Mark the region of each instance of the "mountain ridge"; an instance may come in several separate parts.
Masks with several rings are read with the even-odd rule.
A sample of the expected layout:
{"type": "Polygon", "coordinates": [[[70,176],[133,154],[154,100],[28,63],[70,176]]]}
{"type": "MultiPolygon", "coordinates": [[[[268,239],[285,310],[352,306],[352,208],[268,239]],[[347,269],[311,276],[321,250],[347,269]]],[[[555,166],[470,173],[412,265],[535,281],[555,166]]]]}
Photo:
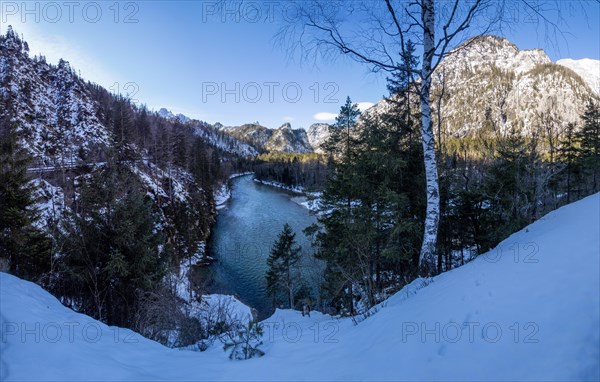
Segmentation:
{"type": "MultiPolygon", "coordinates": [[[[517,46],[505,38],[491,35],[485,35],[472,38],[450,53],[438,66],[432,76],[431,104],[433,126],[438,126],[444,136],[457,138],[472,135],[485,128],[493,130],[498,134],[505,134],[513,127],[525,135],[542,134],[543,125],[553,124],[551,134],[560,135],[568,123],[578,124],[589,100],[599,102],[600,98],[583,78],[570,68],[553,63],[542,49],[519,50],[517,46]],[[438,125],[438,103],[441,119],[438,125]]],[[[385,114],[393,105],[385,99],[366,111],[362,117],[385,114]]]]}
{"type": "Polygon", "coordinates": [[[309,141],[306,130],[301,128],[297,129],[293,129],[290,123],[285,123],[275,129],[271,129],[257,123],[250,123],[237,126],[224,126],[219,129],[239,140],[251,145],[256,148],[259,152],[273,152],[296,153],[309,153],[314,150],[309,141]]]}

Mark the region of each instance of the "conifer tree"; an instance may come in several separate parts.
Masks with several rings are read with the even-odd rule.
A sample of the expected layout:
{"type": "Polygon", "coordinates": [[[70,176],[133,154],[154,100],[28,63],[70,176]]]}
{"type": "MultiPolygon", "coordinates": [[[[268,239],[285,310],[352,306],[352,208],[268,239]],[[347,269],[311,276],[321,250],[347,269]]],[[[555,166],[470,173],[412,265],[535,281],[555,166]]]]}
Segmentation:
{"type": "Polygon", "coordinates": [[[35,207],[35,200],[27,171],[29,156],[18,143],[16,127],[3,117],[0,121],[0,257],[8,260],[11,273],[37,282],[44,273],[50,271],[50,239],[35,226],[39,218],[39,212],[35,207]]]}
{"type": "Polygon", "coordinates": [[[575,130],[575,126],[573,123],[569,123],[566,128],[562,138],[559,144],[558,153],[559,160],[563,163],[564,166],[562,170],[559,174],[559,176],[564,176],[565,180],[565,188],[567,200],[567,203],[570,203],[572,199],[573,189],[573,185],[577,183],[578,174],[580,173],[580,164],[578,159],[579,155],[579,150],[577,146],[577,138],[575,130]]]}
{"type": "Polygon", "coordinates": [[[300,287],[300,275],[299,268],[301,247],[296,244],[295,234],[289,224],[286,223],[273,246],[270,255],[267,260],[268,270],[266,275],[267,285],[267,292],[273,299],[275,303],[280,302],[282,291],[286,293],[290,309],[293,309],[295,305],[294,298],[296,290],[300,287]]]}
{"type": "Polygon", "coordinates": [[[583,116],[582,115],[583,124],[582,128],[578,135],[580,146],[580,155],[581,161],[586,171],[591,177],[591,192],[597,192],[600,188],[600,109],[598,105],[590,101],[587,106],[583,116]]]}
{"type": "Polygon", "coordinates": [[[63,262],[65,277],[65,295],[76,303],[81,311],[105,322],[125,326],[131,326],[137,295],[154,289],[163,276],[165,262],[159,249],[162,239],[160,231],[156,229],[157,217],[149,200],[137,182],[132,180],[132,175],[123,165],[109,164],[106,168],[92,175],[81,188],[77,207],[65,224],[64,229],[65,234],[62,239],[64,255],[63,262]]]}

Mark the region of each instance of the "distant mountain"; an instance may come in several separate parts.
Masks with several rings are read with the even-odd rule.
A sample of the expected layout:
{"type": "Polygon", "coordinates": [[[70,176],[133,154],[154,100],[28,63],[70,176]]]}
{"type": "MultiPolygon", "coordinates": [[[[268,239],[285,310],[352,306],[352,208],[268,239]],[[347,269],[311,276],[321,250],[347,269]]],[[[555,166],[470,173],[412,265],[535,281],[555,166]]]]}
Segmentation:
{"type": "Polygon", "coordinates": [[[313,151],[307,133],[304,129],[293,129],[288,122],[276,129],[270,129],[264,126],[257,124],[245,124],[240,126],[226,127],[221,127],[220,130],[225,132],[235,138],[251,145],[259,151],[264,152],[306,153],[313,151]]]}
{"type": "Polygon", "coordinates": [[[583,78],[593,91],[594,90],[600,97],[600,60],[586,59],[575,60],[571,59],[562,59],[557,61],[557,64],[564,66],[572,70],[583,78]]]}
{"type": "Polygon", "coordinates": [[[190,120],[190,125],[193,127],[195,134],[203,138],[203,140],[216,147],[228,153],[244,157],[253,157],[258,155],[258,150],[251,145],[232,136],[221,130],[222,125],[218,123],[214,125],[211,125],[205,122],[193,120],[190,120]]]}
{"type": "Polygon", "coordinates": [[[170,120],[177,120],[182,123],[186,123],[192,119],[182,114],[179,114],[175,115],[169,110],[165,108],[161,108],[158,112],[159,115],[164,118],[170,120]]]}
{"type": "Polygon", "coordinates": [[[330,135],[330,125],[321,123],[317,123],[312,125],[308,128],[307,133],[309,143],[315,152],[323,153],[322,145],[326,142],[330,135]]]}
{"type": "MultiPolygon", "coordinates": [[[[195,136],[207,144],[200,146],[207,158],[227,161],[239,156],[254,156],[258,153],[253,147],[232,137],[201,121],[188,120],[184,126],[173,122],[186,120],[163,109],[156,113],[149,113],[144,107],[139,107],[95,84],[87,82],[76,74],[67,61],[60,60],[58,65],[49,64],[40,56],[31,57],[26,43],[9,26],[6,35],[0,35],[0,121],[3,130],[8,126],[15,126],[19,137],[19,144],[28,151],[32,159],[28,166],[35,194],[40,196],[40,213],[45,218],[58,220],[62,211],[66,211],[78,190],[74,185],[82,178],[107,164],[107,155],[119,149],[128,156],[123,163],[155,202],[161,216],[161,226],[174,226],[174,206],[187,205],[199,212],[201,224],[209,224],[214,215],[210,193],[200,193],[197,177],[186,166],[186,155],[199,154],[183,150],[179,151],[182,157],[176,162],[174,150],[196,143],[195,136]],[[61,208],[53,207],[62,204],[61,208]]],[[[204,164],[207,169],[204,187],[217,187],[220,179],[204,164]]]]}
{"type": "MultiPolygon", "coordinates": [[[[438,101],[441,96],[441,129],[444,135],[458,137],[469,135],[485,127],[504,133],[513,125],[526,134],[532,134],[552,123],[558,135],[569,122],[578,123],[589,99],[600,101],[600,97],[593,91],[585,80],[573,70],[553,63],[542,49],[519,50],[516,45],[504,38],[487,35],[473,38],[449,54],[438,67],[433,75],[432,94],[432,110],[433,124],[437,127],[438,101]]],[[[381,114],[390,108],[389,102],[384,100],[365,112],[366,115],[381,114]]]]}
{"type": "Polygon", "coordinates": [[[273,131],[271,137],[265,146],[268,151],[272,151],[302,153],[307,153],[313,151],[308,139],[307,132],[303,129],[293,129],[289,123],[285,123],[277,129],[273,131]]]}
{"type": "Polygon", "coordinates": [[[156,113],[160,116],[170,121],[177,121],[184,124],[189,123],[193,128],[196,134],[204,139],[208,143],[228,153],[245,157],[255,156],[258,155],[258,151],[251,145],[223,132],[222,129],[222,124],[218,123],[211,125],[205,122],[192,119],[182,114],[175,115],[169,110],[165,108],[162,108],[156,113]]]}

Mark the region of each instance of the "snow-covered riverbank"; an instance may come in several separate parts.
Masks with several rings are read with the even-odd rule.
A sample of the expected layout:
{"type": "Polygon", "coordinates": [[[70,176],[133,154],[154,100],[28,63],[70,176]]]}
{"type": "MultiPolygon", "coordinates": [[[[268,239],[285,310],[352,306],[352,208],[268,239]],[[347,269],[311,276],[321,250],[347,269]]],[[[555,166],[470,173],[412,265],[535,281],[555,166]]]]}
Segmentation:
{"type": "Polygon", "coordinates": [[[322,194],[321,192],[310,192],[306,191],[303,187],[299,186],[291,187],[278,182],[270,181],[265,181],[257,179],[254,179],[255,182],[268,186],[277,188],[285,190],[299,195],[289,198],[294,202],[302,206],[312,212],[318,211],[320,198],[322,194]]]}
{"type": "MultiPolygon", "coordinates": [[[[600,194],[596,194],[551,213],[500,243],[498,247],[465,265],[431,279],[426,286],[419,280],[390,297],[378,312],[356,325],[349,318],[337,319],[314,311],[308,318],[293,310],[279,310],[262,322],[264,330],[261,348],[267,355],[257,359],[235,362],[216,344],[203,353],[166,348],[127,329],[111,327],[69,309],[38,286],[0,272],[1,326],[2,330],[0,379],[5,380],[274,380],[464,380],[597,380],[600,376],[599,348],[600,343],[599,272],[600,194]]],[[[234,301],[242,314],[248,315],[246,308],[234,301]]]]}
{"type": "MultiPolygon", "coordinates": [[[[230,184],[226,183],[220,186],[217,190],[214,195],[216,207],[217,211],[225,207],[227,202],[231,197],[231,193],[230,184]]],[[[227,180],[231,180],[241,176],[252,175],[255,173],[251,172],[244,172],[242,173],[236,173],[229,176],[227,180]]]]}

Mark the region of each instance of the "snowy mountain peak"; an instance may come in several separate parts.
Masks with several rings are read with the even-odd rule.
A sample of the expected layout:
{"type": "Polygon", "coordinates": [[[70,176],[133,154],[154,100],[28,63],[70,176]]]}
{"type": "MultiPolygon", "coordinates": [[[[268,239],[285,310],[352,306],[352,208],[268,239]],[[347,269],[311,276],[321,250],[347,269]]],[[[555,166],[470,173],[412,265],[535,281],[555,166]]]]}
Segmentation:
{"type": "Polygon", "coordinates": [[[451,70],[468,68],[472,70],[477,70],[483,66],[488,66],[492,64],[502,70],[515,72],[517,74],[525,73],[540,64],[548,64],[553,63],[542,49],[521,50],[514,44],[505,38],[492,35],[485,35],[472,38],[450,53],[444,61],[446,68],[451,70]],[[454,64],[461,64],[457,66],[454,64]]]}
{"type": "Polygon", "coordinates": [[[164,118],[169,119],[174,117],[173,113],[169,110],[165,108],[161,108],[158,112],[159,116],[163,117],[164,118]]]}
{"type": "Polygon", "coordinates": [[[290,123],[286,122],[277,129],[271,129],[255,123],[222,128],[223,131],[235,138],[245,142],[253,146],[260,151],[295,153],[305,153],[312,152],[313,148],[310,143],[307,133],[304,129],[293,129],[290,123]]]}
{"type": "Polygon", "coordinates": [[[326,142],[330,135],[329,125],[322,123],[315,123],[310,126],[307,131],[307,135],[309,143],[313,148],[315,152],[321,153],[323,152],[322,145],[326,142]]]}
{"type": "MultiPolygon", "coordinates": [[[[512,43],[504,38],[488,35],[470,39],[448,55],[437,68],[432,78],[432,106],[437,107],[440,95],[444,94],[441,104],[441,128],[448,136],[463,137],[480,130],[484,125],[491,126],[502,134],[515,125],[524,134],[531,134],[543,124],[543,118],[551,118],[559,122],[556,125],[558,129],[570,122],[580,125],[580,119],[590,98],[600,101],[598,96],[575,71],[553,63],[542,49],[520,50],[512,43]]],[[[392,107],[389,102],[382,101],[362,115],[382,115],[392,107]]],[[[585,66],[588,72],[593,71],[593,65],[585,66]]],[[[437,113],[433,113],[434,124],[437,124],[437,113]]]]}
{"type": "Polygon", "coordinates": [[[182,123],[184,123],[188,122],[192,119],[180,113],[176,115],[174,114],[169,110],[165,108],[162,108],[158,111],[158,115],[166,119],[171,120],[177,120],[182,123]]]}
{"type": "Polygon", "coordinates": [[[10,25],[8,25],[6,33],[0,41],[0,47],[2,47],[2,50],[11,51],[16,51],[20,52],[23,48],[23,43],[18,36],[14,31],[10,25]]]}
{"type": "Polygon", "coordinates": [[[577,60],[571,59],[562,59],[557,61],[557,64],[568,68],[572,70],[580,76],[590,87],[596,94],[600,96],[600,60],[596,60],[586,58],[577,60]]]}

